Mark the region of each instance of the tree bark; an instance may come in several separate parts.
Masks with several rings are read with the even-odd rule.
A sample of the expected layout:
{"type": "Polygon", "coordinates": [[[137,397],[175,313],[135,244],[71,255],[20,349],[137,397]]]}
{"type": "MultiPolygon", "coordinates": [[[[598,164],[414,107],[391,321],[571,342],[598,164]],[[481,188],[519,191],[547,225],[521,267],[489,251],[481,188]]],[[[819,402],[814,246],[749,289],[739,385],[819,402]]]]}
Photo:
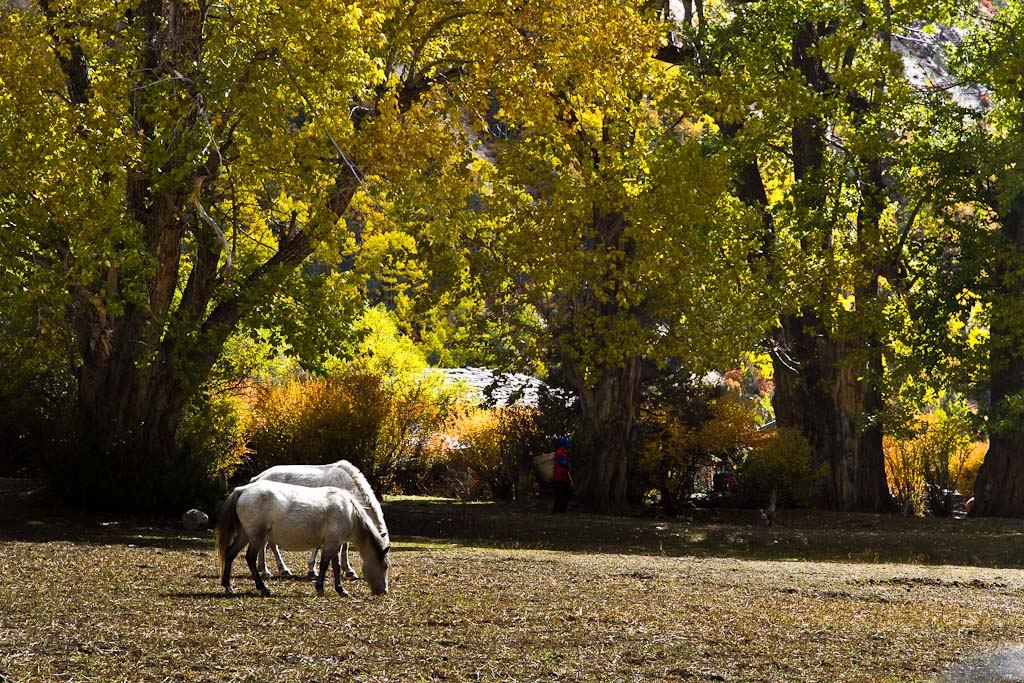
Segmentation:
{"type": "Polygon", "coordinates": [[[628,510],[627,494],[630,459],[638,436],[637,424],[640,390],[641,358],[634,357],[625,361],[622,366],[604,370],[595,383],[588,383],[576,372],[569,373],[573,387],[578,393],[581,411],[580,425],[575,440],[573,468],[578,495],[597,511],[620,514],[628,510]]]}
{"type": "Polygon", "coordinates": [[[630,460],[638,437],[639,396],[642,359],[639,352],[631,351],[633,340],[619,338],[613,323],[618,317],[640,314],[635,304],[624,308],[618,295],[623,282],[623,261],[602,258],[609,252],[621,254],[626,262],[633,256],[635,246],[627,234],[628,220],[623,212],[602,210],[593,207],[588,237],[581,246],[583,252],[596,252],[602,271],[590,273],[588,279],[549,314],[548,322],[555,334],[558,353],[570,385],[579,395],[581,417],[574,440],[573,471],[577,495],[594,510],[618,514],[627,511],[630,460]],[[622,348],[620,356],[602,360],[592,357],[595,348],[602,357],[607,350],[622,348]]]}
{"type": "Polygon", "coordinates": [[[865,352],[862,339],[848,344],[823,330],[813,313],[806,311],[801,315],[785,316],[778,332],[778,342],[772,354],[775,376],[775,393],[773,401],[778,427],[800,430],[811,443],[815,466],[826,468],[819,503],[838,510],[887,511],[891,505],[885,474],[881,424],[878,419],[882,408],[882,398],[876,379],[880,370],[880,355],[865,352]]]}
{"type": "MultiPolygon", "coordinates": [[[[832,509],[882,511],[890,508],[890,500],[884,468],[881,416],[883,406],[879,383],[883,372],[880,341],[872,337],[871,327],[854,320],[848,333],[820,317],[815,307],[806,306],[796,313],[784,314],[776,334],[776,344],[772,354],[776,385],[773,400],[778,426],[799,429],[811,443],[816,467],[825,466],[827,473],[821,500],[832,509]]],[[[792,131],[792,151],[795,179],[798,185],[798,213],[808,225],[805,247],[829,256],[833,246],[832,228],[826,216],[825,129],[823,121],[814,114],[795,120],[792,131]]],[[[864,268],[853,288],[855,305],[866,310],[879,293],[877,268],[867,251],[877,242],[878,224],[882,210],[883,180],[879,160],[868,160],[861,207],[858,213],[858,243],[870,245],[861,256],[864,268]]],[[[832,86],[831,79],[814,49],[821,37],[835,31],[835,25],[806,23],[794,34],[792,60],[811,88],[824,95],[832,86]]],[[[820,304],[831,301],[834,295],[830,283],[823,283],[820,304]]]]}
{"type": "MultiPolygon", "coordinates": [[[[181,238],[188,225],[186,200],[196,180],[186,165],[190,150],[200,148],[195,112],[184,114],[181,138],[174,147],[164,147],[152,134],[156,127],[151,118],[159,103],[147,101],[149,87],[159,79],[160,70],[184,74],[179,79],[183,84],[195,76],[200,52],[202,9],[184,2],[161,3],[150,0],[140,4],[134,20],[147,37],[138,59],[139,86],[131,91],[129,107],[135,127],[153,148],[160,146],[157,156],[165,161],[157,168],[143,162],[128,172],[124,207],[140,228],[140,244],[154,264],[146,280],[145,302],[127,294],[118,264],[109,265],[104,288],[73,286],[74,318],[81,363],[78,369],[78,401],[83,449],[78,463],[79,477],[90,471],[99,483],[130,498],[151,471],[170,470],[175,431],[187,398],[176,394],[178,366],[160,349],[181,266],[181,238]]],[[[68,90],[80,105],[88,103],[90,92],[81,89],[81,80],[65,69],[68,90]]]]}
{"type": "Polygon", "coordinates": [[[1024,390],[1024,303],[1019,284],[1024,268],[1024,197],[1017,197],[1001,218],[1001,243],[993,268],[994,290],[991,306],[989,371],[992,404],[989,419],[989,446],[975,485],[971,515],[1019,517],[1024,516],[1024,413],[1018,404],[1024,390]]]}

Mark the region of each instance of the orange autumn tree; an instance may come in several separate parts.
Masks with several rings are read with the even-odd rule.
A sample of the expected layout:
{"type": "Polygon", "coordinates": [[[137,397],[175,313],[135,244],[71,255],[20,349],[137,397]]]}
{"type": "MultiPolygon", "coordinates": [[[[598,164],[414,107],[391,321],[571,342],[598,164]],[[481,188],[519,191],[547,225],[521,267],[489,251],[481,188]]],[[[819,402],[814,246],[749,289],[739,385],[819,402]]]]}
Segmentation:
{"type": "Polygon", "coordinates": [[[754,448],[763,437],[757,429],[760,419],[754,404],[735,393],[720,387],[685,385],[669,388],[667,399],[648,403],[642,413],[643,444],[639,457],[639,467],[652,489],[658,492],[662,506],[669,514],[677,512],[685,499],[701,487],[701,481],[708,478],[717,465],[728,469],[754,448]]]}

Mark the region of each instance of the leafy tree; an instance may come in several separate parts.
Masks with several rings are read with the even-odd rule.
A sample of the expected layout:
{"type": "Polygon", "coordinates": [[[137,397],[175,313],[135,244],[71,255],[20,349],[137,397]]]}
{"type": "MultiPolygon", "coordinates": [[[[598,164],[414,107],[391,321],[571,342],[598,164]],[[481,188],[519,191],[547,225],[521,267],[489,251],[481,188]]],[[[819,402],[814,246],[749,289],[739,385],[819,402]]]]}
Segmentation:
{"type": "Polygon", "coordinates": [[[480,133],[491,165],[480,164],[487,183],[482,201],[491,211],[490,224],[481,225],[476,233],[494,308],[533,312],[521,319],[529,328],[580,400],[581,420],[574,439],[574,475],[580,495],[600,510],[619,511],[626,506],[629,461],[637,442],[641,378],[646,370],[675,358],[696,369],[735,355],[756,336],[764,314],[753,291],[759,284],[747,258],[758,245],[750,239],[757,216],[728,193],[727,158],[706,143],[710,128],[699,107],[699,86],[692,78],[653,59],[659,47],[662,26],[630,3],[615,2],[590,5],[547,3],[528,18],[532,20],[493,84],[494,112],[480,133]]]}
{"type": "Polygon", "coordinates": [[[313,302],[326,290],[309,284],[314,271],[298,267],[317,255],[336,279],[326,286],[342,299],[352,262],[339,258],[360,248],[364,223],[350,210],[356,197],[389,202],[391,182],[407,187],[417,177],[451,178],[449,166],[464,167],[466,144],[447,86],[471,70],[490,26],[511,23],[495,21],[487,2],[382,2],[369,7],[347,2],[225,3],[145,0],[136,4],[66,0],[41,0],[25,8],[4,4],[0,34],[0,142],[6,169],[0,182],[2,325],[26,341],[28,329],[38,329],[45,344],[55,342],[75,374],[82,449],[69,456],[70,480],[130,499],[153,501],[162,472],[175,470],[174,436],[186,405],[208,376],[229,334],[244,323],[263,328],[271,318],[298,335],[331,336],[313,302]],[[308,290],[303,321],[292,317],[298,285],[308,290]]]}
{"type": "Polygon", "coordinates": [[[991,16],[977,16],[974,29],[963,42],[958,57],[959,74],[964,81],[981,84],[985,88],[987,108],[962,108],[947,155],[949,176],[960,180],[960,198],[970,203],[964,212],[969,220],[960,221],[963,238],[955,266],[978,276],[977,285],[980,323],[988,329],[987,358],[990,405],[987,423],[990,445],[974,488],[976,500],[971,514],[1024,516],[1024,331],[1024,294],[1020,285],[1024,269],[1024,188],[1021,151],[1024,140],[1024,89],[1024,47],[1019,40],[1024,23],[1024,9],[1019,2],[1011,2],[991,16]]]}
{"type": "Polygon", "coordinates": [[[914,142],[927,132],[920,123],[924,100],[903,76],[903,63],[893,44],[895,31],[942,11],[934,5],[849,2],[826,4],[785,0],[742,4],[727,9],[699,4],[660,55],[697,73],[716,99],[709,111],[731,153],[735,192],[748,206],[760,208],[764,260],[770,265],[769,291],[786,292],[778,301],[778,325],[770,345],[774,365],[775,411],[780,427],[800,430],[811,442],[816,467],[826,465],[824,497],[835,508],[880,510],[889,507],[882,448],[884,356],[888,346],[893,295],[905,288],[908,237],[918,233],[928,184],[915,173],[914,142]]]}

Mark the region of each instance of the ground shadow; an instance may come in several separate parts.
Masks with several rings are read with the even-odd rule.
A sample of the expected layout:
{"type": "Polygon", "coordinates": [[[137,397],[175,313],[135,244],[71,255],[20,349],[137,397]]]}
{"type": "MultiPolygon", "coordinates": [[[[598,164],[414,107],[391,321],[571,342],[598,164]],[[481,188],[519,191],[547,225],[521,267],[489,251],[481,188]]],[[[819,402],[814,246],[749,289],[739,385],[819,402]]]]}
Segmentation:
{"type": "Polygon", "coordinates": [[[593,553],[624,553],[675,556],[732,557],[741,559],[879,562],[1017,567],[1023,562],[1017,546],[1024,527],[1023,520],[918,518],[808,510],[780,510],[777,524],[765,527],[757,509],[691,509],[681,516],[666,517],[649,508],[627,517],[591,514],[578,510],[555,516],[544,498],[528,504],[480,503],[465,504],[449,500],[398,499],[387,502],[384,507],[389,529],[396,542],[408,541],[426,549],[449,544],[510,549],[523,548],[593,553]]]}
{"type": "Polygon", "coordinates": [[[442,546],[437,542],[430,542],[431,539],[407,536],[396,540],[395,544],[391,546],[391,553],[421,552],[437,550],[442,546]]]}
{"type": "Polygon", "coordinates": [[[153,547],[171,550],[210,550],[214,534],[207,529],[186,532],[176,520],[153,518],[136,518],[76,511],[53,506],[23,505],[6,502],[0,505],[0,541],[47,542],[69,542],[78,544],[109,545],[122,545],[140,547],[153,547]]]}
{"type": "MultiPolygon", "coordinates": [[[[736,558],[758,560],[786,560],[967,565],[994,567],[1020,567],[1019,538],[1024,532],[1024,520],[917,518],[804,510],[780,510],[775,526],[763,526],[757,510],[717,509],[692,509],[682,516],[666,517],[649,508],[628,516],[589,514],[576,507],[568,514],[552,515],[547,499],[537,499],[527,504],[487,503],[463,503],[449,499],[398,498],[385,501],[384,510],[396,552],[427,552],[457,545],[506,549],[532,549],[576,552],[736,558]]],[[[211,530],[184,531],[176,519],[131,518],[78,512],[52,507],[15,505],[0,502],[0,542],[20,541],[33,542],[63,541],[83,544],[116,545],[213,552],[213,534],[211,530]]],[[[303,572],[289,580],[308,581],[303,572]]]]}

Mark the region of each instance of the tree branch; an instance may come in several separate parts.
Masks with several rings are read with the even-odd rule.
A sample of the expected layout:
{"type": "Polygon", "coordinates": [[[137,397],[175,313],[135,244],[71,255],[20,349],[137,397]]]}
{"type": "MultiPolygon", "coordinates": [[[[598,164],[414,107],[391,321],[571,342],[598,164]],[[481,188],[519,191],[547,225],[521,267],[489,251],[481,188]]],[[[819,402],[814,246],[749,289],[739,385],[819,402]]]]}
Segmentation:
{"type": "Polygon", "coordinates": [[[40,0],[40,7],[48,20],[46,29],[52,41],[53,51],[65,76],[65,83],[68,97],[71,104],[78,105],[86,104],[89,100],[91,85],[88,62],[83,50],[77,40],[70,38],[71,28],[76,25],[71,22],[62,21],[51,5],[50,0],[40,0]],[[61,30],[57,31],[57,23],[61,23],[61,30]]]}

